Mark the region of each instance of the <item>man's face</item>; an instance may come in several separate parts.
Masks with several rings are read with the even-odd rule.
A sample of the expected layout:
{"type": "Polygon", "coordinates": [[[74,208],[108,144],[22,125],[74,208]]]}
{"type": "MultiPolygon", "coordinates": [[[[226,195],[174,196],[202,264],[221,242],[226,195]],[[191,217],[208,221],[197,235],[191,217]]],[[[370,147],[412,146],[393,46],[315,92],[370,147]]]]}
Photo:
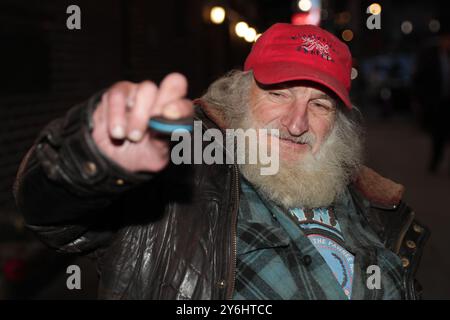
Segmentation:
{"type": "Polygon", "coordinates": [[[332,129],[334,124],[336,111],[336,102],[327,94],[316,87],[310,86],[305,83],[294,82],[278,85],[262,86],[253,81],[250,93],[249,107],[258,128],[279,129],[280,135],[279,140],[280,156],[283,160],[292,161],[297,161],[309,152],[315,155],[319,151],[332,129]]]}
{"type": "MultiPolygon", "coordinates": [[[[257,155],[257,164],[245,161],[239,165],[240,173],[266,197],[284,208],[306,207],[311,208],[329,206],[336,198],[344,190],[361,163],[361,134],[358,124],[351,119],[351,114],[337,109],[337,99],[334,94],[320,86],[304,81],[287,82],[280,85],[262,86],[255,82],[252,74],[245,78],[243,73],[235,73],[215,84],[214,90],[216,95],[221,97],[218,104],[229,122],[230,129],[268,129],[271,134],[276,135],[273,129],[278,129],[278,138],[261,139],[260,143],[269,143],[266,147],[250,142],[246,148],[237,148],[239,158],[249,159],[250,155],[257,155]],[[261,170],[268,167],[266,160],[260,153],[261,149],[266,153],[279,150],[278,170],[275,174],[263,175],[261,170]],[[280,148],[271,148],[272,142],[280,148]],[[245,80],[238,83],[236,79],[245,80]]],[[[213,104],[218,98],[212,98],[213,104]]]]}

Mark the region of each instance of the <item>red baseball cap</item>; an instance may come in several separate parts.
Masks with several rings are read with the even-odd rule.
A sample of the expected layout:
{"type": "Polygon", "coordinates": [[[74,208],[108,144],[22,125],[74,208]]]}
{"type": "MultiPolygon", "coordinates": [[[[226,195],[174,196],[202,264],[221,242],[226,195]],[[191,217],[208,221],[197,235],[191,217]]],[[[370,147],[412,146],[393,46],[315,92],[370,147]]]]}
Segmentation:
{"type": "Polygon", "coordinates": [[[262,34],[253,46],[245,62],[244,71],[252,70],[256,80],[263,84],[273,84],[295,80],[305,80],[317,83],[327,88],[336,94],[350,110],[352,107],[349,95],[351,84],[352,57],[348,47],[331,33],[313,25],[295,25],[284,23],[276,23],[262,34]]]}

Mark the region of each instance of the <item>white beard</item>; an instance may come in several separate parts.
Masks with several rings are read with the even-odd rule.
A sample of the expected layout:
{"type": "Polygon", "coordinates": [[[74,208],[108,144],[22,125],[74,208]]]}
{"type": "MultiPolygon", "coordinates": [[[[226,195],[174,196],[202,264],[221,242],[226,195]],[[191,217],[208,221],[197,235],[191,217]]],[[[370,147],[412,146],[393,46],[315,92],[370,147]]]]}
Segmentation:
{"type": "MultiPolygon", "coordinates": [[[[258,164],[239,164],[240,172],[260,192],[267,198],[287,209],[297,207],[314,208],[328,206],[333,203],[337,196],[344,191],[361,161],[360,148],[352,146],[351,142],[345,140],[339,132],[339,128],[335,125],[318,152],[314,155],[309,151],[302,155],[300,159],[295,161],[287,161],[279,158],[279,172],[273,175],[260,175],[261,167],[265,167],[258,160],[258,164]]],[[[245,129],[258,127],[251,124],[252,119],[248,118],[244,121],[240,121],[239,127],[245,129]]],[[[249,150],[245,147],[246,157],[250,153],[257,153],[258,150],[249,150]]]]}

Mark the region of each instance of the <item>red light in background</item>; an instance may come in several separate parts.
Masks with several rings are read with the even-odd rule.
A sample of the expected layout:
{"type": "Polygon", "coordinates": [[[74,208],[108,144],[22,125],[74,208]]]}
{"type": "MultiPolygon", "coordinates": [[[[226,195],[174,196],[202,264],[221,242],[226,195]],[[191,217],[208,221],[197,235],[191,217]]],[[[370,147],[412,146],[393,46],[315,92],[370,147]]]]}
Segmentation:
{"type": "Polygon", "coordinates": [[[303,12],[299,12],[301,13],[294,13],[291,18],[291,23],[295,25],[301,25],[306,24],[305,22],[308,18],[309,13],[303,12]]]}
{"type": "Polygon", "coordinates": [[[23,260],[14,258],[5,262],[4,266],[3,267],[3,272],[4,276],[7,280],[15,282],[15,281],[19,281],[23,279],[25,275],[24,270],[25,272],[25,264],[23,260]]]}
{"type": "Polygon", "coordinates": [[[295,25],[299,25],[310,24],[318,26],[320,25],[320,16],[321,16],[320,12],[320,8],[315,7],[310,10],[310,11],[306,12],[302,12],[294,13],[291,18],[291,23],[295,25]]]}

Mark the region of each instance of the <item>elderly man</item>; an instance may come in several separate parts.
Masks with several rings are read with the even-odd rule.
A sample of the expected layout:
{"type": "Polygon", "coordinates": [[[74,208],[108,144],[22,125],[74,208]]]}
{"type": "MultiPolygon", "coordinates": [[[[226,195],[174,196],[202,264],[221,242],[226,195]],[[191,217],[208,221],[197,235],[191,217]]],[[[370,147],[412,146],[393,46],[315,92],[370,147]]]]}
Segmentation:
{"type": "Polygon", "coordinates": [[[330,33],[316,26],[281,24],[272,25],[256,42],[245,63],[244,71],[233,71],[213,83],[203,97],[193,102],[185,98],[188,81],[180,74],[169,74],[158,87],[150,81],[139,83],[121,82],[70,110],[64,118],[55,120],[46,127],[22,163],[15,187],[16,199],[29,227],[48,245],[61,251],[85,253],[96,259],[100,278],[99,298],[114,299],[416,299],[419,293],[414,280],[421,252],[429,231],[414,220],[414,214],[401,200],[404,187],[378,175],[361,164],[362,145],[358,111],[352,107],[349,99],[351,58],[348,48],[330,33]],[[148,128],[148,120],[157,116],[173,120],[190,117],[202,122],[203,129],[278,129],[271,137],[279,147],[279,169],[275,174],[261,175],[262,163],[206,163],[176,166],[171,160],[171,140],[148,128]]]}

